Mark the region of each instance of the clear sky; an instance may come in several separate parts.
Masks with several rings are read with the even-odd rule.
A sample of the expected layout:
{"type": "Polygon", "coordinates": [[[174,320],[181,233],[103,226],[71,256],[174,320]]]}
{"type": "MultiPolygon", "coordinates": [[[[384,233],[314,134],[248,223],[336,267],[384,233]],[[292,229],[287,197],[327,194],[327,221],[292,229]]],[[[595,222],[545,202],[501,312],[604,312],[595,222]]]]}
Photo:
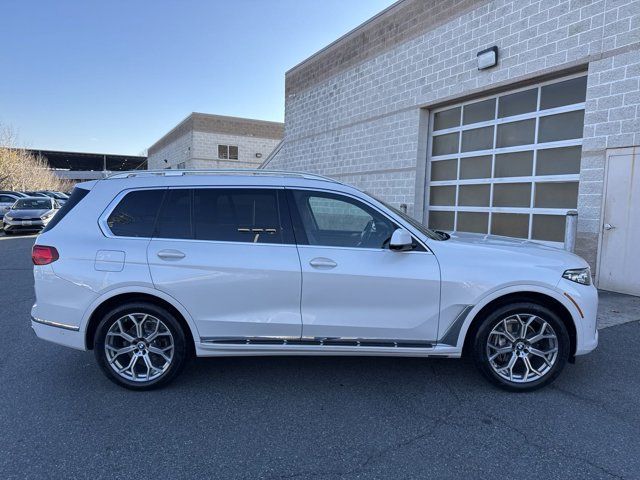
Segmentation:
{"type": "Polygon", "coordinates": [[[192,111],[282,121],[284,117],[284,72],[395,1],[391,0],[113,0],[2,0],[2,25],[0,29],[0,123],[11,126],[18,131],[21,145],[33,148],[111,153],[139,154],[192,111]]]}

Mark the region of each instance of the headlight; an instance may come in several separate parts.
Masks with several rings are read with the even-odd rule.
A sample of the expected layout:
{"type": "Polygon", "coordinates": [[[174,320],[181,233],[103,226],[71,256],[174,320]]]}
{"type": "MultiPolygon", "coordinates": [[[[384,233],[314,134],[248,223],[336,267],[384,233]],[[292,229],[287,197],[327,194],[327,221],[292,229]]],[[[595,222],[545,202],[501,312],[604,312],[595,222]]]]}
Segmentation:
{"type": "Polygon", "coordinates": [[[5,214],[4,217],[4,219],[8,221],[12,221],[13,219],[12,217],[7,214],[5,214]]]}
{"type": "Polygon", "coordinates": [[[53,215],[53,213],[48,213],[44,215],[43,215],[40,217],[43,221],[48,219],[52,217],[53,215]]]}
{"type": "Polygon", "coordinates": [[[562,277],[569,280],[580,284],[587,285],[591,285],[591,276],[590,267],[579,269],[573,269],[567,270],[563,273],[562,277]]]}

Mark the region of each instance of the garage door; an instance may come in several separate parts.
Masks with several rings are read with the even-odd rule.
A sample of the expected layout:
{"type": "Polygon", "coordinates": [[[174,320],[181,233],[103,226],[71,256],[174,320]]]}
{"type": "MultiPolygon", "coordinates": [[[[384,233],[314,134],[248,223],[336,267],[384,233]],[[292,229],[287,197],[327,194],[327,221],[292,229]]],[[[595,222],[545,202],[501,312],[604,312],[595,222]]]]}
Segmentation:
{"type": "Polygon", "coordinates": [[[559,245],[563,243],[566,211],[577,207],[586,86],[586,76],[582,74],[436,110],[431,113],[428,170],[429,186],[427,190],[428,222],[430,227],[442,230],[484,233],[537,240],[559,245]]]}

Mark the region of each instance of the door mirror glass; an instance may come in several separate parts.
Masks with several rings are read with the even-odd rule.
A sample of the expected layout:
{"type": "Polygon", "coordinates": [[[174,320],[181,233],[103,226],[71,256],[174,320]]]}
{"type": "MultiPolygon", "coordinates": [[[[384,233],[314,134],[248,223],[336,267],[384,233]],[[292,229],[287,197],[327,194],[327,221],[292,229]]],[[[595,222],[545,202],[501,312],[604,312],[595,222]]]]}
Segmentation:
{"type": "Polygon", "coordinates": [[[401,228],[397,228],[393,233],[390,242],[390,249],[394,251],[409,251],[413,249],[413,240],[410,233],[406,230],[401,228]]]}

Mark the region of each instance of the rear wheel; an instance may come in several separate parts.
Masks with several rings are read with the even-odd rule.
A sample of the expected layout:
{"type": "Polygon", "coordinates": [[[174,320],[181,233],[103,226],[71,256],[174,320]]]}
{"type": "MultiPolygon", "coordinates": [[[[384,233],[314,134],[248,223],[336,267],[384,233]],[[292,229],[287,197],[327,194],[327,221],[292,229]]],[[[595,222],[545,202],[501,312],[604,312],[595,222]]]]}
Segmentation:
{"type": "Polygon", "coordinates": [[[552,382],[560,374],[566,363],[569,356],[570,344],[568,333],[564,324],[553,311],[541,305],[522,302],[501,307],[488,316],[477,331],[473,353],[475,363],[486,377],[495,384],[505,389],[513,391],[531,391],[542,387],[552,382]]]}
{"type": "Polygon", "coordinates": [[[181,325],[173,315],[164,309],[153,304],[141,302],[126,304],[116,308],[105,315],[97,328],[94,340],[94,352],[97,362],[109,379],[126,388],[137,390],[144,390],[157,388],[168,383],[178,375],[184,365],[187,354],[186,338],[181,325]]]}

